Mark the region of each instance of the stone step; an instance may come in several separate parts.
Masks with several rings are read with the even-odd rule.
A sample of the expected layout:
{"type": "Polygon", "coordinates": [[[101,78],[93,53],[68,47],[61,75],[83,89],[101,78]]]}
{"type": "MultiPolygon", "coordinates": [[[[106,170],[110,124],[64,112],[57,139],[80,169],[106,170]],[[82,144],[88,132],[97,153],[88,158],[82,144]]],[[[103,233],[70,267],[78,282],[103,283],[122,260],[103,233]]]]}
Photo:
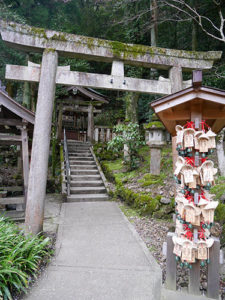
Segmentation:
{"type": "Polygon", "coordinates": [[[106,193],[106,190],[104,186],[103,187],[99,186],[101,187],[71,187],[70,189],[70,193],[73,194],[99,194],[106,193]]]}
{"type": "Polygon", "coordinates": [[[97,175],[99,174],[98,170],[89,170],[75,169],[76,170],[71,170],[71,175],[97,175]]]}
{"type": "Polygon", "coordinates": [[[67,197],[67,202],[86,202],[103,201],[107,201],[108,199],[108,195],[106,194],[82,194],[78,195],[71,195],[67,197]]]}
{"type": "Polygon", "coordinates": [[[84,170],[97,170],[97,166],[95,165],[80,165],[70,164],[71,170],[77,170],[75,169],[84,170]]]}
{"type": "Polygon", "coordinates": [[[92,161],[86,160],[73,160],[73,164],[76,165],[95,165],[95,161],[93,159],[92,161]]]}
{"type": "Polygon", "coordinates": [[[94,158],[91,156],[74,156],[76,157],[72,157],[70,160],[71,162],[75,160],[76,162],[76,160],[80,160],[83,161],[81,160],[85,161],[83,160],[87,161],[85,160],[90,161],[94,161],[94,158]]]}
{"type": "Polygon", "coordinates": [[[83,157],[87,158],[92,157],[90,158],[94,157],[90,154],[92,153],[70,153],[69,156],[69,158],[74,159],[76,159],[76,157],[83,157]]]}
{"type": "Polygon", "coordinates": [[[98,174],[99,175],[92,175],[86,174],[88,175],[83,174],[85,175],[71,175],[71,180],[74,181],[85,181],[83,180],[87,181],[100,180],[101,178],[102,177],[98,174]]]}
{"type": "Polygon", "coordinates": [[[90,143],[78,142],[67,141],[67,145],[71,145],[84,146],[89,146],[90,148],[91,144],[90,143]]]}
{"type": "Polygon", "coordinates": [[[89,150],[82,150],[78,149],[80,150],[71,150],[67,151],[69,152],[69,155],[74,154],[79,154],[83,155],[84,153],[89,154],[91,154],[91,151],[89,150]]]}
{"type": "Polygon", "coordinates": [[[68,149],[76,150],[80,149],[81,150],[90,150],[90,147],[88,146],[74,146],[68,145],[68,149]]]}
{"type": "Polygon", "coordinates": [[[69,157],[75,157],[73,158],[80,157],[86,157],[84,158],[91,157],[92,158],[93,157],[91,153],[92,152],[85,153],[87,152],[80,152],[82,153],[76,152],[71,152],[69,155],[69,157]]]}
{"type": "Polygon", "coordinates": [[[70,182],[72,188],[73,187],[91,187],[104,186],[103,181],[101,180],[74,180],[70,182]]]}

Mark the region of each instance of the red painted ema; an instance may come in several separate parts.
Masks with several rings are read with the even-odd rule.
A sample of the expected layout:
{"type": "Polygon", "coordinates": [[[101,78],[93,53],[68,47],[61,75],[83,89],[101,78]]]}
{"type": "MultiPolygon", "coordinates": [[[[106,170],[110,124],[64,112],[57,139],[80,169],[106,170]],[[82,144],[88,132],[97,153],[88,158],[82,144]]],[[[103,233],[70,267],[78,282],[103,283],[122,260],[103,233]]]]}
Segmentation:
{"type": "Polygon", "coordinates": [[[200,268],[208,264],[208,296],[215,299],[219,298],[219,241],[210,237],[210,230],[213,225],[214,219],[214,213],[218,204],[209,193],[210,188],[214,185],[217,170],[214,166],[213,162],[208,158],[213,152],[216,146],[215,139],[216,135],[225,125],[225,91],[202,86],[202,72],[199,70],[193,72],[193,83],[192,87],[180,91],[173,94],[154,101],[151,105],[167,130],[171,133],[173,144],[174,171],[174,176],[176,180],[176,230],[174,234],[168,234],[167,241],[167,265],[166,286],[170,289],[176,289],[176,281],[174,277],[176,273],[176,265],[171,262],[175,260],[179,265],[190,269],[189,284],[189,292],[193,294],[200,294],[200,268]],[[213,277],[214,284],[209,284],[213,277]]]}

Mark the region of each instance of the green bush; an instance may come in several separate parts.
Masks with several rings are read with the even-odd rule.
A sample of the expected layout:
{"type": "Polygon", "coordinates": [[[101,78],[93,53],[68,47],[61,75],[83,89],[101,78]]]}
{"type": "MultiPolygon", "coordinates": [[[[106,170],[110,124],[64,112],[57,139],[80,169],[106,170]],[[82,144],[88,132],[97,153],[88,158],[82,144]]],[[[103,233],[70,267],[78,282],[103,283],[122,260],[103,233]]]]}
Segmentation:
{"type": "Polygon", "coordinates": [[[99,161],[107,160],[111,161],[110,160],[116,159],[121,156],[121,153],[116,153],[112,150],[107,149],[107,147],[108,147],[106,143],[96,143],[93,148],[95,154],[99,161]]]}
{"type": "Polygon", "coordinates": [[[41,236],[25,236],[23,231],[19,230],[17,226],[13,223],[9,221],[2,217],[0,220],[0,286],[0,298],[7,299],[12,299],[12,291],[21,292],[26,292],[26,288],[28,287],[28,280],[31,276],[35,276],[35,274],[39,268],[40,264],[44,258],[46,259],[50,256],[51,252],[49,250],[50,242],[49,238],[44,238],[41,236]]]}
{"type": "Polygon", "coordinates": [[[140,163],[140,158],[138,154],[138,151],[141,145],[144,145],[145,143],[142,136],[140,135],[139,126],[137,123],[132,123],[131,121],[128,125],[124,124],[120,124],[114,127],[114,131],[116,135],[112,140],[108,142],[108,148],[109,150],[113,150],[114,153],[119,153],[123,152],[124,145],[127,145],[129,160],[125,161],[128,165],[129,166],[129,170],[137,169],[140,163]]]}

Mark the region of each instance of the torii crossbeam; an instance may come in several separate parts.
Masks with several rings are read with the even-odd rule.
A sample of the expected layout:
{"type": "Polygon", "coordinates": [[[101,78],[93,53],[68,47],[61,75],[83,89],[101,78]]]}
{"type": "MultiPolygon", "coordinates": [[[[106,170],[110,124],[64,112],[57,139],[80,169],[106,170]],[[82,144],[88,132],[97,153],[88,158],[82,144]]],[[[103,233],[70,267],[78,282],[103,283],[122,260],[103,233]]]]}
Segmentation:
{"type": "Polygon", "coordinates": [[[220,59],[222,52],[213,51],[207,52],[194,52],[188,51],[167,49],[140,45],[129,44],[70,34],[22,25],[10,22],[0,21],[0,30],[2,38],[9,46],[27,52],[39,52],[43,53],[41,67],[33,66],[18,66],[6,65],[6,79],[39,82],[38,98],[33,139],[31,162],[29,178],[26,213],[26,230],[35,234],[43,230],[44,203],[46,190],[47,173],[53,103],[55,92],[55,84],[72,85],[117,90],[166,95],[188,87],[189,83],[182,80],[182,71],[191,71],[195,69],[199,69],[206,70],[212,68],[214,61],[220,59]],[[112,70],[111,75],[84,73],[71,71],[58,67],[58,55],[64,56],[112,63],[112,70]],[[151,80],[132,78],[124,76],[124,64],[159,69],[169,70],[169,79],[151,80]]]}

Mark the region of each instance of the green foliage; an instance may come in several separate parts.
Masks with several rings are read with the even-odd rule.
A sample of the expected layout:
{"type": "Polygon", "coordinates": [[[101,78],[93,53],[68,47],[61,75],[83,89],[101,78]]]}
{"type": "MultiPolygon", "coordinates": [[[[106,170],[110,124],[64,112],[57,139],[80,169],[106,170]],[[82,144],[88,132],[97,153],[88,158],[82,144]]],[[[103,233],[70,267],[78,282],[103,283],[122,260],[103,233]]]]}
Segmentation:
{"type": "Polygon", "coordinates": [[[215,221],[219,222],[223,224],[225,223],[225,204],[221,203],[220,202],[217,208],[216,207],[215,216],[215,221]]]}
{"type": "Polygon", "coordinates": [[[28,287],[28,281],[30,277],[35,275],[39,268],[40,264],[43,260],[49,258],[51,251],[49,251],[50,242],[49,238],[45,238],[40,236],[25,236],[23,232],[19,230],[17,226],[13,223],[8,221],[2,217],[0,219],[0,258],[1,256],[0,265],[0,298],[8,299],[12,299],[12,291],[22,292],[26,292],[26,288],[28,287]]]}
{"type": "Polygon", "coordinates": [[[142,137],[139,132],[139,125],[136,123],[129,123],[128,125],[122,124],[120,124],[114,127],[114,131],[117,135],[109,142],[108,143],[108,149],[113,149],[113,151],[118,153],[122,151],[125,144],[128,148],[128,154],[130,158],[128,161],[129,167],[130,170],[134,169],[138,167],[139,163],[138,148],[139,150],[140,146],[145,144],[142,137]]]}
{"type": "Polygon", "coordinates": [[[162,173],[163,174],[158,175],[154,175],[149,173],[147,174],[145,174],[142,179],[138,180],[138,182],[141,183],[142,188],[143,187],[149,186],[153,184],[162,185],[165,183],[163,181],[166,177],[166,175],[162,173]]]}
{"type": "Polygon", "coordinates": [[[107,179],[110,181],[115,183],[116,189],[114,195],[115,197],[120,199],[132,208],[135,208],[140,214],[145,215],[151,215],[160,208],[160,203],[161,195],[154,198],[150,194],[140,193],[136,193],[123,185],[131,178],[137,175],[136,171],[129,172],[123,173],[115,173],[115,171],[121,170],[123,167],[122,160],[117,160],[113,162],[102,162],[102,168],[107,179]]]}
{"type": "Polygon", "coordinates": [[[99,161],[106,160],[110,160],[119,158],[121,155],[121,153],[116,153],[111,149],[110,151],[108,148],[107,143],[96,143],[93,148],[97,158],[98,158],[99,161]]]}
{"type": "Polygon", "coordinates": [[[147,123],[149,124],[144,125],[145,130],[146,129],[155,128],[160,128],[164,129],[165,128],[163,124],[161,123],[163,122],[158,121],[155,121],[151,122],[147,123]]]}
{"type": "Polygon", "coordinates": [[[224,182],[225,178],[223,177],[219,177],[217,180],[216,184],[217,182],[217,184],[210,189],[210,192],[213,194],[215,194],[215,197],[218,201],[222,195],[225,194],[225,180],[224,182]]]}

